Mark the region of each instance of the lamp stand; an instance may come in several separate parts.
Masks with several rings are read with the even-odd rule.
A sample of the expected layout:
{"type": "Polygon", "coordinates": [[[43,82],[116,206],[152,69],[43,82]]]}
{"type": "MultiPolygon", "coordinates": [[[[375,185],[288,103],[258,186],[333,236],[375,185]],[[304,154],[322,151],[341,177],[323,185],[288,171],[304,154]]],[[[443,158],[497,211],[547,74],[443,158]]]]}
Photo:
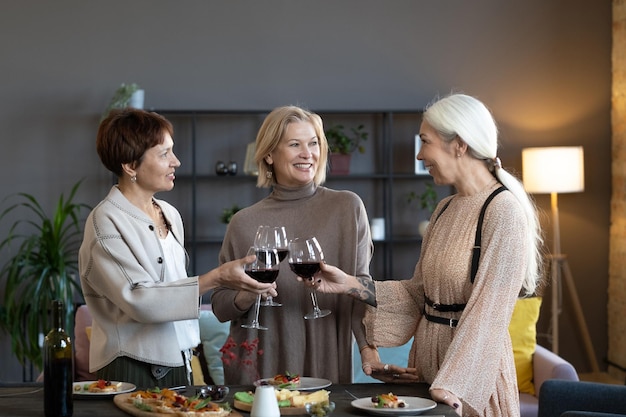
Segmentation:
{"type": "Polygon", "coordinates": [[[558,205],[558,197],[556,192],[551,192],[551,203],[553,222],[553,254],[549,256],[551,261],[551,279],[552,295],[551,299],[552,335],[552,351],[557,354],[559,349],[559,329],[560,297],[562,289],[562,278],[565,278],[565,285],[568,289],[569,295],[571,299],[580,333],[582,337],[587,356],[593,372],[599,372],[599,368],[594,350],[584,316],[582,310],[566,255],[561,253],[559,220],[558,205]]]}

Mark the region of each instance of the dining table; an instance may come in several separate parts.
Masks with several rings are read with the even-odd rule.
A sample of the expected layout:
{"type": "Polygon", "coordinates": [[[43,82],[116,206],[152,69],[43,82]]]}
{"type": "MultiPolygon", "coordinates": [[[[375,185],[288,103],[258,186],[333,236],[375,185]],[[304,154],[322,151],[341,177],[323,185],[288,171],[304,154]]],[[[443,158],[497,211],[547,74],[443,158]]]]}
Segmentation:
{"type": "MultiPolygon", "coordinates": [[[[430,399],[428,385],[423,383],[400,384],[384,383],[357,383],[353,384],[333,384],[325,388],[329,393],[330,401],[334,402],[336,407],[331,417],[354,416],[365,416],[372,415],[369,411],[352,406],[352,402],[356,399],[369,398],[373,396],[392,392],[398,396],[415,397],[430,399]]],[[[0,383],[0,416],[15,417],[31,417],[44,416],[44,396],[42,383],[0,383]]],[[[75,397],[73,401],[73,417],[126,417],[130,415],[114,404],[113,396],[75,397]]],[[[429,416],[457,416],[453,408],[445,404],[437,403],[435,408],[426,410],[418,415],[429,416]]],[[[255,386],[229,386],[229,391],[225,398],[232,406],[235,393],[239,391],[254,391],[255,386]]],[[[187,386],[178,391],[185,395],[190,396],[197,394],[201,387],[197,386],[187,386]]],[[[233,408],[240,416],[248,417],[250,413],[233,408]]]]}

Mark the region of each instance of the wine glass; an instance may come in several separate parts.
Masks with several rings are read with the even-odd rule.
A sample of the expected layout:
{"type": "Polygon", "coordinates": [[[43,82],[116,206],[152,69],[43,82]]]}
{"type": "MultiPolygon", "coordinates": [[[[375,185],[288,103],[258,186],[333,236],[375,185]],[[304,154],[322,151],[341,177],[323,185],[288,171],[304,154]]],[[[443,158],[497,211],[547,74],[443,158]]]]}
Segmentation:
{"type": "MultiPolygon", "coordinates": [[[[307,239],[297,238],[291,241],[288,246],[289,252],[289,264],[292,271],[297,275],[303,278],[309,279],[313,279],[314,274],[320,270],[320,264],[324,259],[322,250],[316,238],[312,237],[307,239]]],[[[313,306],[313,311],[304,316],[305,319],[315,319],[324,317],[332,313],[326,309],[322,310],[319,308],[315,289],[311,289],[310,294],[313,306]]]]}
{"type": "MultiPolygon", "coordinates": [[[[274,227],[272,226],[259,226],[255,237],[254,246],[258,248],[263,248],[276,249],[279,257],[279,262],[282,262],[286,258],[288,251],[288,241],[285,227],[281,226],[274,227]]],[[[272,296],[270,295],[260,304],[263,306],[270,306],[277,307],[282,306],[282,304],[274,301],[272,296]]]]}
{"type": "MultiPolygon", "coordinates": [[[[279,275],[279,263],[277,251],[273,249],[251,247],[248,251],[247,256],[254,254],[256,257],[254,261],[245,265],[244,270],[246,274],[260,282],[267,283],[273,283],[279,275]]],[[[241,327],[245,328],[263,330],[267,330],[268,328],[260,325],[259,320],[259,314],[261,298],[259,293],[256,298],[254,309],[254,319],[248,324],[242,324],[241,327]]]]}

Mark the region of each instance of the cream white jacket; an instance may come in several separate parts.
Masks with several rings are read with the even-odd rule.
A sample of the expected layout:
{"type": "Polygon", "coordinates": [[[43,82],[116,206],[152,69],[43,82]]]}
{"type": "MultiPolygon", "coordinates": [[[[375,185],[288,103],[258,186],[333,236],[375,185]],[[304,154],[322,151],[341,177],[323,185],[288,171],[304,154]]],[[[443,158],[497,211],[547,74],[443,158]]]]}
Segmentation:
{"type": "MultiPolygon", "coordinates": [[[[185,276],[174,282],[164,282],[164,257],[154,223],[148,216],[127,200],[117,187],[113,186],[107,197],[96,206],[87,218],[83,240],[79,253],[79,269],[83,294],[93,319],[90,349],[90,373],[103,367],[119,356],[125,356],[145,362],[165,366],[183,366],[183,361],[173,321],[199,318],[200,295],[197,276],[189,277],[185,276]]],[[[182,218],[173,206],[162,200],[155,200],[160,206],[171,228],[170,232],[182,246],[184,241],[182,218]]]]}

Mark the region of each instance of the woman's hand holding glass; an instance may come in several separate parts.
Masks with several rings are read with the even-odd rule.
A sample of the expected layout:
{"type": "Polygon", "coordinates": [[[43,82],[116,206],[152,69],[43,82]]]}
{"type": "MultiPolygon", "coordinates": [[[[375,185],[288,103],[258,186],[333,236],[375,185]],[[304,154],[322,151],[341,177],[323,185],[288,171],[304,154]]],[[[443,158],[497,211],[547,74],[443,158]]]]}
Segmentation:
{"type": "Polygon", "coordinates": [[[221,286],[254,294],[265,294],[277,296],[276,283],[263,283],[255,280],[245,273],[244,269],[244,265],[254,260],[254,255],[227,262],[208,272],[200,275],[198,279],[199,285],[199,293],[203,294],[212,289],[221,286]]]}
{"type": "MultiPolygon", "coordinates": [[[[276,249],[279,257],[279,262],[282,262],[286,258],[288,251],[288,241],[285,227],[279,226],[259,226],[255,237],[254,246],[260,248],[276,249]]],[[[274,301],[271,294],[260,304],[263,306],[270,306],[277,307],[283,305],[274,301]]]]}
{"type": "MultiPolygon", "coordinates": [[[[278,276],[280,263],[277,251],[273,249],[250,247],[248,251],[248,255],[256,255],[250,262],[245,264],[244,271],[251,277],[260,282],[267,283],[274,283],[278,276]]],[[[241,327],[253,329],[266,330],[268,328],[259,324],[259,312],[261,299],[261,295],[257,293],[256,301],[254,307],[254,317],[249,324],[243,324],[241,327]]]]}
{"type": "MultiPolygon", "coordinates": [[[[307,239],[296,238],[289,243],[289,264],[292,271],[298,276],[309,280],[315,283],[314,279],[314,275],[320,270],[320,266],[324,259],[323,253],[320,245],[316,238],[312,237],[307,239]]],[[[324,317],[332,313],[326,309],[323,310],[319,308],[314,285],[313,284],[310,294],[313,306],[313,311],[304,316],[305,319],[315,319],[324,317]]]]}

